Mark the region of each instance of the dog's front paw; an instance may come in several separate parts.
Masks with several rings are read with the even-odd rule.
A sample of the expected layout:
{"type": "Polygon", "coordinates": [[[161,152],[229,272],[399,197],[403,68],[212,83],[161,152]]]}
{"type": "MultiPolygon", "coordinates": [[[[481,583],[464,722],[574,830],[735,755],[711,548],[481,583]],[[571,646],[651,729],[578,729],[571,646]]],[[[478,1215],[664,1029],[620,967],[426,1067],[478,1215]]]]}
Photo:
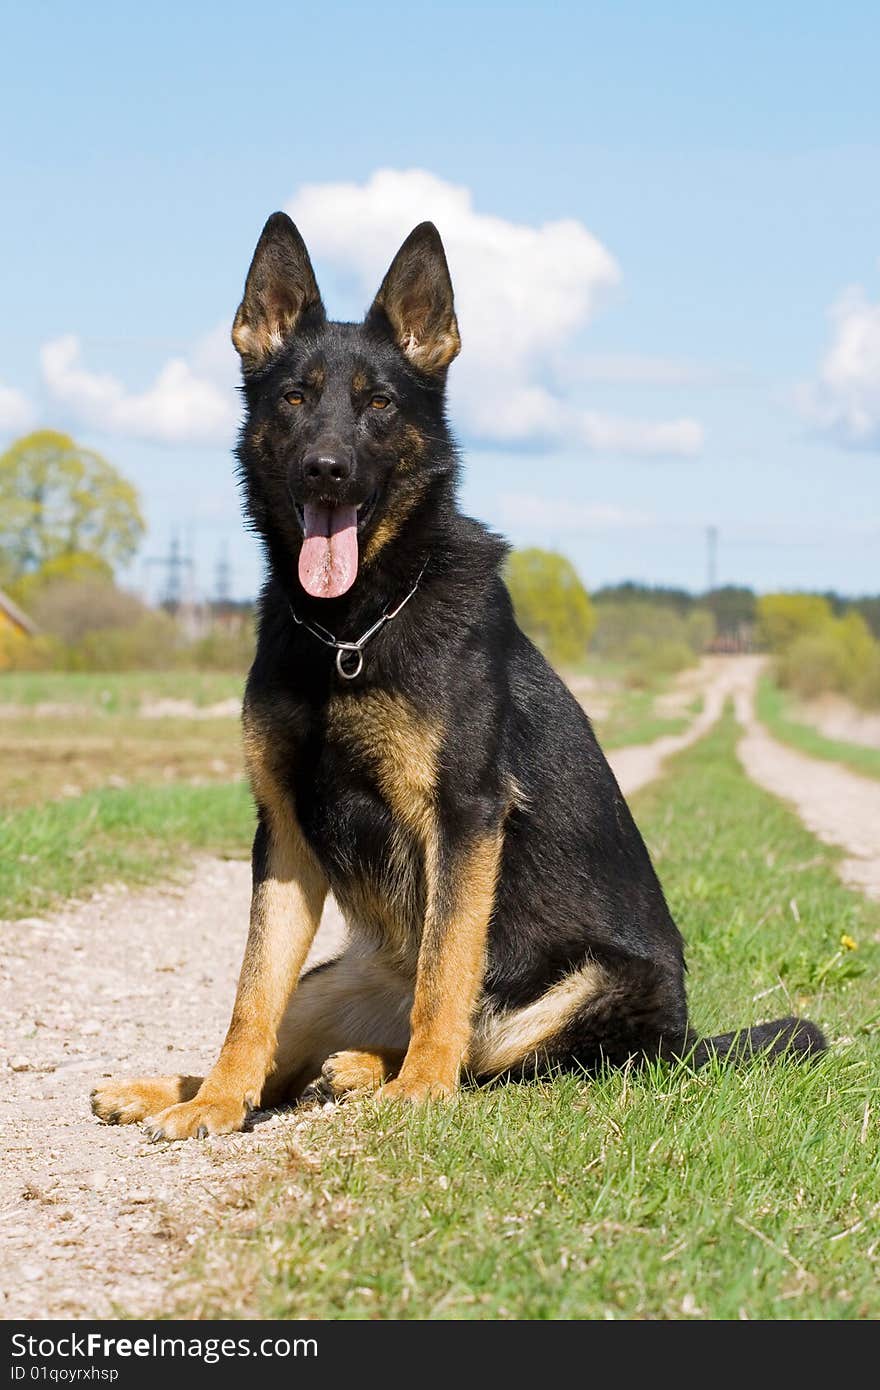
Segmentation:
{"type": "Polygon", "coordinates": [[[226,1097],[197,1096],[190,1101],[173,1105],[145,1119],[145,1128],[152,1141],[189,1139],[234,1133],[241,1130],[248,1113],[248,1107],[242,1096],[226,1097]]]}
{"type": "Polygon", "coordinates": [[[93,1089],[90,1099],[93,1113],[106,1123],[129,1124],[139,1122],[179,1102],[190,1100],[197,1092],[202,1082],[202,1077],[184,1076],[137,1077],[129,1080],[109,1079],[93,1089]]]}
{"type": "Polygon", "coordinates": [[[419,1104],[428,1101],[448,1098],[454,1093],[455,1085],[440,1079],[417,1076],[409,1079],[402,1075],[382,1087],[376,1096],[383,1101],[403,1101],[413,1104],[419,1104]]]}
{"type": "Polygon", "coordinates": [[[401,1054],[385,1052],[373,1052],[349,1050],[334,1053],[325,1061],[320,1074],[307,1088],[301,1097],[303,1101],[327,1102],[374,1092],[390,1077],[394,1075],[400,1064],[401,1054]]]}
{"type": "Polygon", "coordinates": [[[321,1080],[335,1097],[361,1092],[371,1092],[377,1090],[396,1069],[384,1054],[359,1051],[342,1051],[329,1056],[322,1069],[321,1080]]]}

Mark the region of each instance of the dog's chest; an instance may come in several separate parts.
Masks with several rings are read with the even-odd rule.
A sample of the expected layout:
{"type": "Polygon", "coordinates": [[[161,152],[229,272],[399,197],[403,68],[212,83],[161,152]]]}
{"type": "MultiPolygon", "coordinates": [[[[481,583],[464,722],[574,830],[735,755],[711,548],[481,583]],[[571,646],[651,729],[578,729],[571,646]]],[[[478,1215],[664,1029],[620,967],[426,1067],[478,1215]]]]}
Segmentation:
{"type": "Polygon", "coordinates": [[[342,909],[354,924],[380,937],[398,953],[409,955],[417,948],[437,845],[437,780],[441,736],[439,725],[419,714],[408,701],[383,691],[345,692],[331,701],[326,710],[325,734],[313,788],[311,805],[303,808],[304,826],[322,860],[342,909]]]}

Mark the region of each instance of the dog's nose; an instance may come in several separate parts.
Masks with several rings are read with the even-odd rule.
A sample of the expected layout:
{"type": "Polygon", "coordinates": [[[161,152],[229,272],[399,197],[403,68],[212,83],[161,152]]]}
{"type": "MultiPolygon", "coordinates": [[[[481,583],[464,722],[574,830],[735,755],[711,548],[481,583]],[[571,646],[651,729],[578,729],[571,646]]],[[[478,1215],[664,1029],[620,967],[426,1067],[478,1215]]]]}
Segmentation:
{"type": "Polygon", "coordinates": [[[303,481],[310,483],[323,483],[340,484],[348,480],[354,473],[354,450],[348,446],[339,446],[332,449],[314,450],[303,455],[301,468],[303,481]]]}

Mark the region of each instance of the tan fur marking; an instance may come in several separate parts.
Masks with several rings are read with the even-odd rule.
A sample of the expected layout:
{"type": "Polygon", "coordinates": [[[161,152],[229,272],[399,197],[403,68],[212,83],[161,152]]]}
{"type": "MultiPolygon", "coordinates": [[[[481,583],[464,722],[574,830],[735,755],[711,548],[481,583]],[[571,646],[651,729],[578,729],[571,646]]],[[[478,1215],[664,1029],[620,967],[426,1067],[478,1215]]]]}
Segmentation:
{"type": "Polygon", "coordinates": [[[426,442],[420,431],[414,426],[410,424],[403,429],[404,445],[398,456],[398,472],[403,475],[413,472],[424,458],[426,450],[426,442]]]}
{"type": "Polygon", "coordinates": [[[385,1096],[415,1099],[449,1093],[455,1088],[471,1034],[473,1016],[484,978],[488,929],[494,902],[503,840],[500,833],[476,841],[459,864],[451,884],[445,889],[438,883],[436,858],[433,854],[428,861],[428,907],[419,961],[411,1023],[412,1037],[399,1078],[385,1089],[385,1096]]]}
{"type": "Polygon", "coordinates": [[[167,1076],[138,1077],[127,1080],[108,1080],[94,1089],[91,1094],[92,1112],[106,1122],[119,1124],[136,1123],[167,1108],[173,1104],[192,1099],[202,1084],[203,1077],[171,1075],[167,1076]]]}
{"type": "Polygon", "coordinates": [[[380,938],[384,954],[391,963],[413,975],[417,956],[419,936],[419,918],[423,908],[420,898],[418,877],[422,871],[421,856],[399,835],[393,844],[383,878],[377,882],[367,878],[347,882],[337,890],[337,900],[347,922],[357,924],[358,929],[371,939],[380,938]]]}
{"type": "Polygon", "coordinates": [[[375,559],[385,545],[397,535],[422,495],[422,486],[412,483],[404,495],[394,499],[394,503],[380,520],[370,536],[364,551],[363,562],[368,565],[375,559]]]}
{"type": "Polygon", "coordinates": [[[383,548],[398,534],[405,516],[398,516],[393,511],[384,516],[374,528],[364,549],[363,562],[366,566],[374,561],[383,548]]]}
{"type": "Polygon", "coordinates": [[[380,790],[401,829],[393,837],[382,885],[351,885],[346,891],[343,906],[349,915],[360,915],[382,926],[389,952],[399,960],[413,962],[418,948],[418,926],[425,909],[424,895],[420,892],[424,870],[435,843],[435,791],[438,756],[442,738],[442,729],[422,719],[406,700],[379,690],[362,694],[351,690],[330,702],[327,713],[328,734],[343,743],[374,772],[380,790]],[[413,855],[413,840],[422,853],[423,865],[413,855]]]}
{"type": "Polygon", "coordinates": [[[298,314],[291,311],[284,313],[279,307],[278,318],[262,319],[255,325],[250,323],[242,305],[236,314],[231,335],[233,344],[240,355],[248,365],[257,365],[267,357],[281,348],[298,314]]]}
{"type": "Polygon", "coordinates": [[[418,342],[412,334],[402,346],[404,354],[411,362],[421,370],[428,373],[435,372],[447,366],[460,353],[461,341],[454,316],[447,330],[423,342],[418,342]]]}
{"type": "Polygon", "coordinates": [[[217,1062],[192,1099],[172,1106],[153,1116],[152,1133],[171,1139],[191,1137],[201,1132],[224,1133],[241,1128],[249,1107],[258,1104],[275,1056],[278,1029],[317,928],[327,890],[326,880],[303,836],[290,803],[274,772],[272,743],[247,709],[244,718],[245,755],[254,793],[266,821],[268,838],[266,874],[252,895],[249,933],[230,1025],[217,1062]]]}
{"type": "Polygon", "coordinates": [[[379,292],[376,301],[385,311],[392,326],[400,350],[418,369],[429,374],[445,368],[458,354],[461,348],[461,341],[455,314],[451,310],[447,322],[442,326],[429,322],[427,309],[414,306],[405,296],[402,302],[393,294],[379,292]]]}
{"type": "Polygon", "coordinates": [[[600,966],[592,962],[566,976],[532,1004],[511,1012],[487,1016],[480,1020],[467,1055],[467,1066],[475,1075],[495,1075],[516,1066],[532,1055],[541,1053],[545,1044],[573,1019],[591,999],[605,992],[608,987],[607,977],[600,966]]]}
{"type": "Polygon", "coordinates": [[[292,990],[298,978],[320,918],[327,889],[326,878],[302,835],[291,800],[281,789],[273,767],[272,746],[251,718],[245,717],[245,757],[254,795],[266,818],[269,832],[267,875],[255,888],[251,908],[251,926],[229,1033],[215,1071],[251,1077],[260,1071],[258,1096],[274,1055],[277,1029],[292,990]]]}
{"type": "Polygon", "coordinates": [[[508,798],[506,814],[510,814],[513,809],[524,811],[529,810],[529,797],[516,778],[511,776],[508,780],[508,798]]]}
{"type": "Polygon", "coordinates": [[[381,790],[395,814],[423,839],[432,826],[438,755],[442,739],[442,729],[421,717],[406,700],[381,690],[364,693],[348,692],[329,703],[327,714],[328,733],[352,747],[374,770],[381,790]]]}
{"type": "Polygon", "coordinates": [[[369,382],[366,374],[361,369],[357,369],[352,376],[351,389],[353,395],[358,396],[366,392],[369,382]]]}

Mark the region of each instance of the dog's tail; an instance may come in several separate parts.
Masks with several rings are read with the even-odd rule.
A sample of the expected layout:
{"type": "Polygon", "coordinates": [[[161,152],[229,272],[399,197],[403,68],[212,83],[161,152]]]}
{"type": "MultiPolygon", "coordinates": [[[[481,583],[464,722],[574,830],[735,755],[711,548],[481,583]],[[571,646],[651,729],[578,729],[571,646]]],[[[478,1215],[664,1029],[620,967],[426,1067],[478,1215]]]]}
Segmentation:
{"type": "Polygon", "coordinates": [[[730,1032],[707,1038],[692,1036],[686,1060],[693,1066],[702,1066],[713,1059],[736,1064],[760,1058],[773,1060],[786,1058],[793,1061],[801,1061],[817,1056],[827,1050],[827,1041],[819,1027],[810,1021],[790,1016],[734,1032],[730,1032]]]}

